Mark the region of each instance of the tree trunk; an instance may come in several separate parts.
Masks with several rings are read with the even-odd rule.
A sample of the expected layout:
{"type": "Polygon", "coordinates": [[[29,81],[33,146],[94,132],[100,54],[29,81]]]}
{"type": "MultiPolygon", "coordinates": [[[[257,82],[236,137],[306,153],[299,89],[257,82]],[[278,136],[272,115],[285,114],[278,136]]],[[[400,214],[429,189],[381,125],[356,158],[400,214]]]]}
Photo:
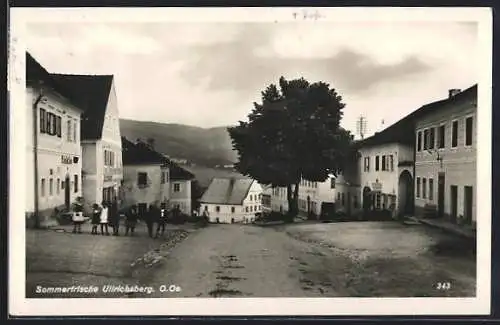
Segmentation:
{"type": "Polygon", "coordinates": [[[287,216],[288,222],[293,222],[295,217],[298,215],[298,188],[299,190],[298,184],[295,184],[295,187],[292,193],[292,185],[288,185],[287,188],[288,213],[287,216]]]}

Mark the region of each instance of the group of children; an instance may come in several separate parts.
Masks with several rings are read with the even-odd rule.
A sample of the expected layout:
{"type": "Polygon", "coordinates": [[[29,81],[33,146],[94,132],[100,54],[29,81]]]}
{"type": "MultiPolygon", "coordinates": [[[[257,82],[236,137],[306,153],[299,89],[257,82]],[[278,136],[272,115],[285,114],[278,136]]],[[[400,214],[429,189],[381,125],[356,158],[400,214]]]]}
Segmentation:
{"type": "MultiPolygon", "coordinates": [[[[100,206],[93,203],[91,219],[92,228],[91,233],[97,235],[100,226],[100,235],[111,235],[109,228],[111,226],[113,236],[119,236],[120,220],[125,219],[125,235],[134,235],[135,229],[139,219],[144,220],[147,226],[149,238],[163,236],[165,230],[165,226],[169,217],[176,218],[182,213],[177,205],[171,210],[167,209],[167,205],[163,202],[160,208],[153,205],[148,206],[150,207],[140,216],[136,205],[131,206],[125,213],[119,211],[117,201],[112,202],[103,202],[100,206]],[[154,224],[157,224],[155,237],[153,236],[154,224]]],[[[73,220],[74,226],[73,233],[81,233],[81,225],[85,221],[77,219],[73,220]]],[[[83,215],[84,212],[79,213],[83,215]]]]}

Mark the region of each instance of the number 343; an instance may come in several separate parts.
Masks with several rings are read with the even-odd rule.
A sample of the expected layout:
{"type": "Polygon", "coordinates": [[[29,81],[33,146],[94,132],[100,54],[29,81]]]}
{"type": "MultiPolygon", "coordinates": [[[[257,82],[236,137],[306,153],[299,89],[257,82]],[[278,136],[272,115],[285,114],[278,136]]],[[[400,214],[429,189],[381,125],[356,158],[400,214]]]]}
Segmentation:
{"type": "Polygon", "coordinates": [[[451,283],[449,282],[438,282],[436,285],[436,289],[439,290],[447,290],[451,289],[451,283]]]}

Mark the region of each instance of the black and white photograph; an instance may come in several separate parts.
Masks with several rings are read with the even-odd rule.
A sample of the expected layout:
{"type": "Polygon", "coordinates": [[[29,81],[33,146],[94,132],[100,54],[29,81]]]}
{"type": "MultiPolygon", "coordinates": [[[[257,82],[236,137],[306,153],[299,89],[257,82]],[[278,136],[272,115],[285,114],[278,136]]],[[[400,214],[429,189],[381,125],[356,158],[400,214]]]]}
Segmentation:
{"type": "Polygon", "coordinates": [[[486,8],[364,8],[15,8],[11,12],[9,79],[11,99],[10,134],[10,175],[17,180],[10,183],[9,252],[11,313],[21,315],[258,315],[488,314],[490,310],[491,252],[491,12],[486,8]]]}

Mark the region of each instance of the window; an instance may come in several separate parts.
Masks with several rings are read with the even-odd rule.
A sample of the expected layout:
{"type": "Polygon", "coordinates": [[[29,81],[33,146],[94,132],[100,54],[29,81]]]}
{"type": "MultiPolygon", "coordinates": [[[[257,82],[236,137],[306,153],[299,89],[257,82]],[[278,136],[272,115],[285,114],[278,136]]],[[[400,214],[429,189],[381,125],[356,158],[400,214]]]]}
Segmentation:
{"type": "Polygon", "coordinates": [[[382,171],[386,171],[387,170],[386,165],[386,156],[384,156],[386,155],[382,156],[382,171]]]}
{"type": "Polygon", "coordinates": [[[142,187],[147,185],[147,173],[143,172],[138,172],[138,186],[142,187]]]}
{"type": "Polygon", "coordinates": [[[343,207],[345,204],[345,197],[343,192],[341,195],[341,203],[343,207]]]}
{"type": "Polygon", "coordinates": [[[63,181],[61,181],[61,189],[64,190],[65,186],[65,182],[63,181]]]}
{"type": "Polygon", "coordinates": [[[74,121],[73,132],[73,141],[75,141],[76,143],[77,139],[77,123],[78,122],[74,121]]]}
{"type": "Polygon", "coordinates": [[[54,179],[50,178],[49,183],[49,196],[52,196],[53,194],[53,180],[54,179]]]}
{"type": "Polygon", "coordinates": [[[245,207],[245,212],[249,212],[249,208],[247,207],[245,207]]]}
{"type": "Polygon", "coordinates": [[[216,206],[216,209],[215,207],[216,212],[220,212],[220,206],[216,206]]]}
{"type": "Polygon", "coordinates": [[[254,211],[257,212],[258,210],[258,206],[254,206],[254,211]]]}
{"type": "Polygon", "coordinates": [[[56,127],[57,135],[60,139],[62,135],[61,131],[62,125],[61,127],[62,120],[60,116],[57,116],[56,121],[56,127]]]}
{"type": "Polygon", "coordinates": [[[331,189],[335,189],[335,183],[336,179],[332,177],[330,180],[330,185],[331,189]]]}
{"type": "Polygon", "coordinates": [[[390,155],[390,171],[394,171],[394,159],[393,155],[390,155]]]}
{"type": "Polygon", "coordinates": [[[428,148],[430,149],[434,149],[435,141],[435,128],[431,128],[429,131],[429,144],[428,148]]]}
{"type": "Polygon", "coordinates": [[[235,213],[235,207],[231,207],[231,213],[235,213]]]}
{"type": "Polygon", "coordinates": [[[253,212],[253,206],[250,206],[249,208],[250,212],[253,212]]]}
{"type": "Polygon", "coordinates": [[[78,181],[78,176],[76,173],[74,176],[74,192],[77,193],[78,191],[79,182],[78,181]]]}
{"type": "Polygon", "coordinates": [[[161,175],[161,184],[165,184],[166,177],[166,173],[164,172],[162,172],[161,175]]]}
{"type": "Polygon", "coordinates": [[[438,127],[437,134],[437,148],[444,148],[445,146],[445,125],[442,125],[438,127]]]}
{"type": "Polygon", "coordinates": [[[380,209],[381,203],[381,195],[382,194],[378,193],[376,195],[376,208],[379,209],[380,209]]]}
{"type": "Polygon", "coordinates": [[[56,188],[56,194],[59,195],[60,193],[60,185],[61,183],[59,178],[57,179],[56,188]]]}
{"type": "Polygon", "coordinates": [[[68,142],[72,142],[72,137],[71,139],[72,133],[72,124],[71,120],[68,119],[67,124],[67,140],[68,142]]]}
{"type": "Polygon", "coordinates": [[[40,109],[40,123],[39,127],[40,129],[40,133],[46,133],[46,113],[45,109],[41,108],[40,109]]]}
{"type": "Polygon", "coordinates": [[[420,131],[418,131],[417,136],[417,151],[419,151],[420,152],[422,148],[422,132],[420,131]]]}
{"type": "Polygon", "coordinates": [[[420,177],[417,177],[416,182],[416,197],[419,198],[420,196],[420,185],[421,181],[420,177]]]}
{"type": "Polygon", "coordinates": [[[180,183],[174,183],[174,192],[180,192],[180,183]]]}
{"type": "Polygon", "coordinates": [[[423,140],[423,149],[426,150],[428,149],[429,143],[428,145],[429,137],[429,131],[427,128],[425,131],[424,129],[423,140]]]}
{"type": "Polygon", "coordinates": [[[379,156],[376,156],[375,165],[375,170],[378,171],[379,171],[379,156]]]}
{"type": "Polygon", "coordinates": [[[40,194],[42,197],[45,196],[45,185],[46,187],[45,181],[46,183],[45,179],[42,178],[41,181],[41,194],[40,194]]]}
{"type": "Polygon", "coordinates": [[[430,201],[431,200],[432,202],[433,198],[434,191],[433,184],[433,179],[431,178],[429,178],[429,191],[428,196],[430,201]]]}
{"type": "Polygon", "coordinates": [[[465,121],[465,145],[467,146],[471,146],[472,144],[473,126],[473,117],[467,117],[465,121]]]}
{"type": "Polygon", "coordinates": [[[458,143],[458,121],[453,121],[452,124],[452,135],[451,146],[452,148],[457,147],[458,143]]]}
{"type": "Polygon", "coordinates": [[[422,181],[422,198],[424,198],[425,200],[426,196],[426,178],[423,178],[422,181]]]}
{"type": "Polygon", "coordinates": [[[364,171],[367,172],[369,171],[370,163],[370,157],[365,157],[364,160],[364,171]]]}

